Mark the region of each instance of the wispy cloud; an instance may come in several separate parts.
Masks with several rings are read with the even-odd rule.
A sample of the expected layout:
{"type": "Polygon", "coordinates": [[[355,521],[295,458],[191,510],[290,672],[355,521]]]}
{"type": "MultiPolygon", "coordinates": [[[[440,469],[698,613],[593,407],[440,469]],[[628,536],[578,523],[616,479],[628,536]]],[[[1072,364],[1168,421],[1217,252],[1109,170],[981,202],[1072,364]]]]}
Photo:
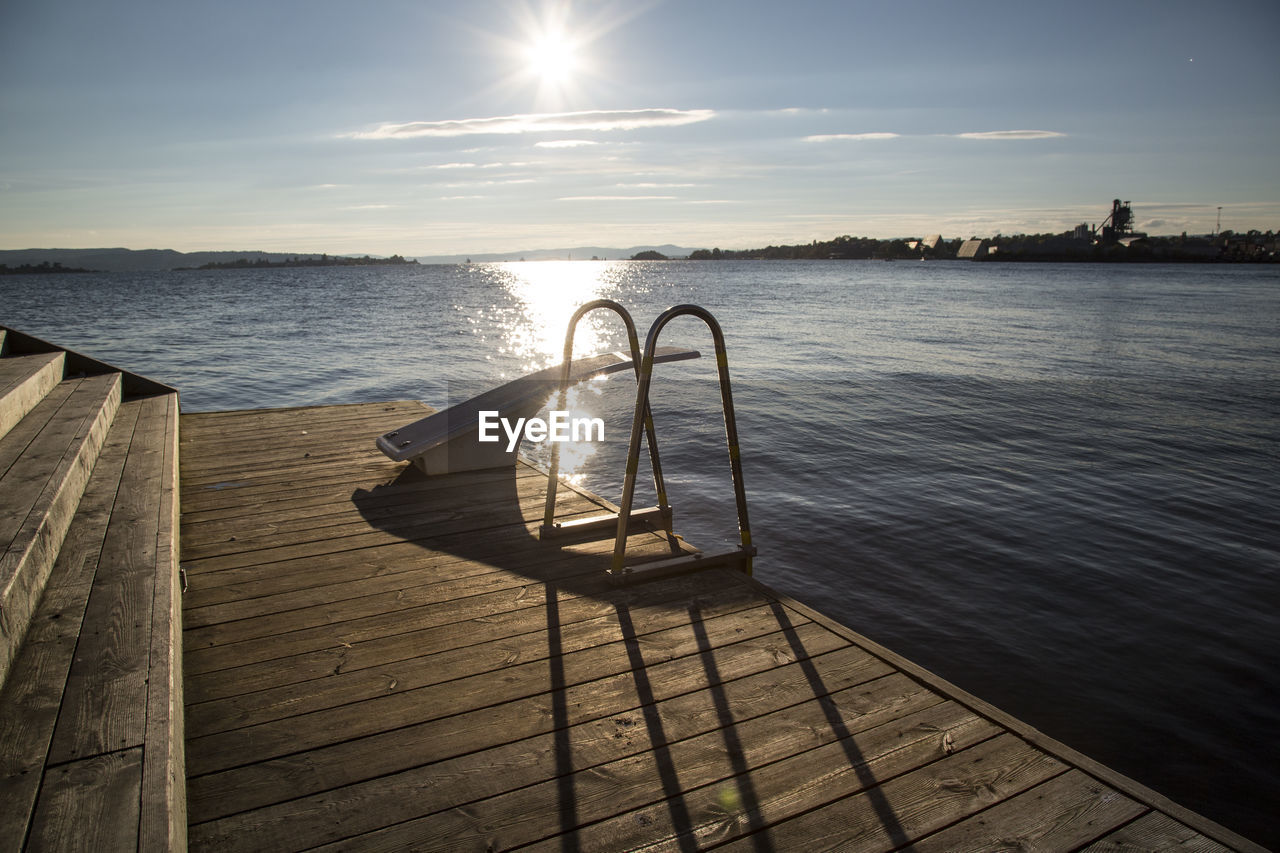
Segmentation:
{"type": "Polygon", "coordinates": [[[898,138],[900,134],[889,132],[867,132],[852,134],[825,134],[808,136],[803,139],[807,142],[813,142],[817,143],[837,141],[865,141],[898,138]]]}
{"type": "Polygon", "coordinates": [[[573,196],[559,197],[559,201],[575,202],[582,201],[642,201],[665,200],[676,200],[678,196],[662,195],[588,195],[586,196],[573,196]]]}
{"type": "Polygon", "coordinates": [[[538,182],[533,178],[513,178],[501,180],[467,181],[454,183],[444,184],[445,187],[482,187],[531,184],[538,182]]]}
{"type": "MultiPolygon", "coordinates": [[[[1067,134],[1055,131],[1029,130],[1008,130],[977,132],[969,132],[941,135],[955,138],[993,141],[998,140],[1031,140],[1063,137],[1067,134]]],[[[855,142],[893,139],[902,137],[902,134],[891,132],[864,132],[858,133],[818,134],[804,137],[804,142],[821,143],[851,141],[855,142]]]]}
{"type": "Polygon", "coordinates": [[[470,119],[428,122],[385,123],[372,130],[343,134],[347,137],[361,139],[396,139],[422,137],[451,137],[484,134],[519,134],[536,132],[611,131],[686,125],[711,119],[716,114],[711,110],[642,109],[636,110],[529,114],[470,119]]]}
{"type": "Polygon", "coordinates": [[[1066,135],[1060,132],[1041,130],[1005,130],[1001,131],[970,132],[954,134],[957,138],[983,140],[1030,140],[1062,137],[1066,135]]]}
{"type": "Polygon", "coordinates": [[[544,141],[536,143],[534,147],[552,149],[563,149],[597,145],[598,143],[590,140],[570,139],[560,140],[544,141]]]}

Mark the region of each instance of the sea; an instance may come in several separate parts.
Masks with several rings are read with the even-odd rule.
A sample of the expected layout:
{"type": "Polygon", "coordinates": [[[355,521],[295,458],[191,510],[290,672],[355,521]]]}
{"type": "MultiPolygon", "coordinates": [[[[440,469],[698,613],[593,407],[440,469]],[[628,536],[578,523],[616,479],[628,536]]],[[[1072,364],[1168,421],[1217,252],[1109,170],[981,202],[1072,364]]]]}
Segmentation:
{"type": "MultiPolygon", "coordinates": [[[[560,360],[568,318],[577,306],[596,298],[616,299],[632,312],[642,341],[658,313],[678,303],[704,306],[724,331],[758,577],[1069,745],[1261,844],[1280,846],[1280,456],[1280,266],[838,261],[551,261],[523,263],[8,276],[0,279],[0,322],[179,388],[183,412],[413,399],[438,408],[560,360]]],[[[682,315],[663,328],[659,343],[698,349],[702,359],[657,366],[650,403],[678,532],[702,548],[733,546],[738,530],[710,330],[699,319],[682,315]]],[[[626,373],[580,386],[568,405],[605,423],[605,440],[564,448],[565,475],[615,502],[620,496],[636,385],[626,373]]],[[[628,346],[619,317],[595,310],[577,328],[577,356],[628,346]]],[[[545,463],[545,445],[525,444],[533,460],[545,463]]],[[[636,501],[654,499],[647,482],[636,501]]]]}

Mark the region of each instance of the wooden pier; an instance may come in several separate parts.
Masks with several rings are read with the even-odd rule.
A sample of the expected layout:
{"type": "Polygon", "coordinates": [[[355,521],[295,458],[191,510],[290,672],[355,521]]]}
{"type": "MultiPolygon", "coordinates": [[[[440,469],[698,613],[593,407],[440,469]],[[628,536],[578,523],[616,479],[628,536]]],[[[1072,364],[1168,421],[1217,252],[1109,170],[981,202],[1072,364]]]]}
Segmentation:
{"type": "MultiPolygon", "coordinates": [[[[182,591],[151,584],[147,619],[122,618],[81,568],[53,573],[3,689],[0,849],[182,849],[194,850],[1259,850],[1252,844],[1114,773],[794,600],[726,568],[618,587],[604,575],[613,541],[539,542],[546,476],[523,464],[514,468],[428,477],[374,449],[373,437],[422,416],[429,410],[410,402],[181,415],[175,457],[180,461],[182,591]],[[139,706],[115,702],[93,680],[128,681],[145,712],[132,739],[102,743],[83,756],[68,746],[80,730],[114,731],[105,721],[138,716],[139,706]],[[83,618],[54,643],[49,590],[81,589],[83,618]],[[124,624],[145,623],[149,657],[119,659],[110,651],[124,624]],[[185,714],[161,712],[164,691],[147,683],[167,670],[180,673],[185,714]],[[181,624],[182,656],[167,655],[161,638],[181,624]],[[169,755],[180,777],[149,789],[169,755]]],[[[145,396],[132,417],[131,436],[159,434],[145,455],[156,474],[130,473],[127,449],[107,431],[102,456],[114,474],[121,511],[161,520],[130,538],[122,514],[121,549],[141,541],[153,571],[170,571],[163,553],[165,432],[140,420],[170,397],[145,396]],[[162,495],[143,512],[129,493],[162,495]]],[[[570,488],[560,488],[558,517],[598,512],[603,501],[570,488]]],[[[630,538],[632,553],[666,554],[666,544],[650,532],[630,538]]],[[[779,559],[763,543],[758,573],[779,559]]]]}

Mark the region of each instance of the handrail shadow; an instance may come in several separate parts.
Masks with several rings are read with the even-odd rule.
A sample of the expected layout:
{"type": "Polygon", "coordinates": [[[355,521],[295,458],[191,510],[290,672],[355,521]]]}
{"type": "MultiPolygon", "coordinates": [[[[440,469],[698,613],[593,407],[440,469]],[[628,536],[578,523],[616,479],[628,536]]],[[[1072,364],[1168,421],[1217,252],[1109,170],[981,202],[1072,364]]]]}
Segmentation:
{"type": "MultiPolygon", "coordinates": [[[[580,538],[541,540],[537,534],[547,482],[545,475],[523,465],[507,468],[429,476],[408,465],[387,482],[370,488],[357,488],[351,495],[352,504],[370,526],[403,541],[441,555],[443,563],[466,561],[494,571],[505,570],[536,583],[554,583],[559,589],[576,594],[612,598],[616,589],[606,573],[612,542],[580,538]]],[[[575,491],[561,489],[563,503],[578,502],[581,509],[588,507],[587,500],[575,491]]],[[[651,533],[654,556],[670,556],[666,543],[651,533]]],[[[608,509],[603,503],[591,509],[608,509]]]]}
{"type": "Polygon", "coordinates": [[[867,759],[858,746],[829,690],[782,604],[773,600],[770,605],[818,703],[859,782],[864,786],[864,793],[893,844],[893,849],[905,848],[910,839],[885,795],[867,759]]]}

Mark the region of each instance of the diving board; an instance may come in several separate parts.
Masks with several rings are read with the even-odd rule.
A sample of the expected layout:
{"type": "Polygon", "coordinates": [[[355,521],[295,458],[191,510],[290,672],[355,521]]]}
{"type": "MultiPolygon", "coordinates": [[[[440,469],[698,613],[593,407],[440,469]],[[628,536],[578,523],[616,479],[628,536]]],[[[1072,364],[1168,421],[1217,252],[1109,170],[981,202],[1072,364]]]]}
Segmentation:
{"type": "MultiPolygon", "coordinates": [[[[534,372],[378,437],[375,443],[385,455],[395,461],[411,460],[416,467],[430,475],[511,466],[517,461],[518,446],[509,451],[506,439],[494,442],[478,441],[480,411],[497,411],[499,418],[510,420],[530,417],[537,413],[560,387],[563,365],[558,364],[534,372]]],[[[567,385],[635,368],[632,357],[622,352],[608,352],[572,361],[567,385]]],[[[669,346],[658,348],[653,362],[660,363],[699,358],[699,351],[669,346]]]]}

